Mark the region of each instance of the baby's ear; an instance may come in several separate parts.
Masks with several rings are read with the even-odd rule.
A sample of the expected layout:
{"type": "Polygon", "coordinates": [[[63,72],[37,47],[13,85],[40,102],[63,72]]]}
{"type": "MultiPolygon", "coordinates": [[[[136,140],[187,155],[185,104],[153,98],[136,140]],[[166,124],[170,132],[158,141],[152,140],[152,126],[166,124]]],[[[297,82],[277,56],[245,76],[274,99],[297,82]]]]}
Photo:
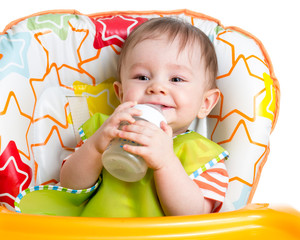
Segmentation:
{"type": "Polygon", "coordinates": [[[199,111],[197,117],[201,119],[205,118],[211,111],[217,103],[219,99],[220,95],[220,90],[215,88],[216,89],[211,89],[205,92],[203,97],[203,101],[199,111]]]}
{"type": "Polygon", "coordinates": [[[123,97],[122,85],[121,82],[117,81],[116,80],[113,84],[114,90],[116,95],[120,102],[121,102],[121,101],[123,97]]]}

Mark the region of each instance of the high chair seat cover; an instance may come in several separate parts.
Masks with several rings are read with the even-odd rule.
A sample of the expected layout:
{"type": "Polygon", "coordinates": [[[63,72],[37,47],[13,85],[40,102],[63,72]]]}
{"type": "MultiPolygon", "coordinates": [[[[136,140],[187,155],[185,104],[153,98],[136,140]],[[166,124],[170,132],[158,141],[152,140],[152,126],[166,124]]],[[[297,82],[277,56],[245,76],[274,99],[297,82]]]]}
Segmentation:
{"type": "Polygon", "coordinates": [[[225,27],[217,20],[202,14],[186,10],[167,12],[113,12],[85,15],[75,11],[50,11],[23,18],[11,23],[0,36],[0,203],[11,209],[18,194],[29,187],[37,185],[55,184],[59,183],[59,172],[63,159],[73,152],[78,140],[76,129],[74,131],[75,116],[71,108],[71,99],[83,98],[90,116],[98,112],[110,115],[119,103],[114,94],[112,84],[117,78],[116,70],[117,60],[124,41],[133,28],[151,18],[169,16],[184,19],[204,31],[215,46],[219,67],[217,84],[222,93],[219,103],[207,118],[202,121],[195,120],[191,128],[219,144],[230,153],[230,158],[226,162],[230,179],[229,188],[222,211],[235,210],[241,208],[251,201],[269,152],[269,136],[275,125],[277,119],[279,106],[279,86],[266,51],[260,41],[245,31],[235,27],[225,27]]]}

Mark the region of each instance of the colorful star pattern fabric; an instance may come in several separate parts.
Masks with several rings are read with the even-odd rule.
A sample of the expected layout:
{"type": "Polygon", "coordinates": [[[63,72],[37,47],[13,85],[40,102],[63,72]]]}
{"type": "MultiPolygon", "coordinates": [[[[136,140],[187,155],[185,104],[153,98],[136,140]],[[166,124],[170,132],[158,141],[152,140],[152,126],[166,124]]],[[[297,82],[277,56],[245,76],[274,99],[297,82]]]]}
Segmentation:
{"type": "Polygon", "coordinates": [[[1,73],[0,76],[0,80],[11,73],[17,73],[29,78],[29,71],[28,66],[27,53],[31,40],[31,35],[25,32],[25,33],[8,34],[6,35],[0,36],[0,69],[1,73]]]}
{"type": "Polygon", "coordinates": [[[126,38],[135,27],[151,18],[169,16],[182,18],[204,31],[215,46],[219,64],[217,83],[222,93],[218,104],[206,120],[207,124],[203,133],[199,121],[195,125],[195,129],[221,145],[231,154],[227,164],[230,182],[224,210],[232,210],[240,208],[250,201],[258,182],[262,167],[267,159],[269,148],[269,135],[274,128],[278,115],[279,93],[279,85],[273,71],[271,63],[261,43],[254,37],[240,29],[224,27],[216,20],[200,14],[184,11],[182,12],[167,12],[96,14],[88,16],[80,14],[61,13],[36,15],[19,21],[9,28],[6,33],[0,36],[0,181],[8,184],[0,184],[0,203],[11,207],[16,195],[25,188],[40,184],[55,184],[59,182],[59,170],[63,159],[72,152],[77,144],[68,97],[86,97],[89,115],[99,111],[109,115],[119,103],[113,92],[112,84],[117,78],[116,70],[118,55],[126,38]]]}
{"type": "Polygon", "coordinates": [[[137,17],[134,18],[129,16],[123,16],[111,16],[92,19],[96,27],[96,34],[94,43],[94,47],[97,49],[103,48],[111,45],[115,45],[121,48],[125,40],[132,30],[139,25],[144,22],[148,20],[147,18],[143,18],[137,17]]]}
{"type": "Polygon", "coordinates": [[[74,93],[79,96],[85,96],[87,99],[88,107],[90,114],[91,115],[92,115],[98,112],[108,115],[112,114],[114,110],[119,104],[119,102],[116,97],[114,93],[113,87],[113,83],[115,80],[114,78],[110,78],[95,86],[83,83],[79,81],[74,82],[74,93]],[[106,104],[100,104],[104,102],[106,102],[106,104]]]}
{"type": "Polygon", "coordinates": [[[78,18],[78,16],[77,15],[63,14],[51,15],[53,14],[45,14],[47,15],[42,15],[30,18],[27,22],[27,26],[29,30],[39,30],[41,31],[46,29],[50,30],[56,34],[61,40],[66,40],[68,35],[69,30],[68,26],[70,19],[74,18],[78,18]]]}
{"type": "Polygon", "coordinates": [[[8,204],[12,207],[14,206],[14,201],[20,191],[27,189],[30,185],[31,180],[32,176],[32,169],[26,164],[21,160],[18,150],[14,141],[10,141],[0,156],[0,202],[4,202],[8,204]]]}

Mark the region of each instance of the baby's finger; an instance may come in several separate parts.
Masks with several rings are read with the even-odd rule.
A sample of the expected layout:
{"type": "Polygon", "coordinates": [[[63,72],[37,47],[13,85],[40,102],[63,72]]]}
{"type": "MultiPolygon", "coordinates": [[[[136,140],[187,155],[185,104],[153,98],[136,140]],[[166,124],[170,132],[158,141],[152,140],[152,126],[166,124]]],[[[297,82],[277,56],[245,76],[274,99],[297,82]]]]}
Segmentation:
{"type": "Polygon", "coordinates": [[[132,115],[127,112],[114,112],[110,117],[108,122],[106,123],[108,124],[118,128],[121,122],[135,123],[135,120],[132,115]]]}
{"type": "MultiPolygon", "coordinates": [[[[128,139],[128,140],[136,142],[140,144],[141,145],[148,145],[149,143],[149,137],[146,135],[141,133],[125,131],[120,131],[118,135],[121,138],[128,139]]],[[[125,129],[128,126],[124,126],[125,129]]]]}
{"type": "Polygon", "coordinates": [[[126,121],[130,123],[134,123],[135,121],[134,116],[138,116],[142,114],[141,110],[133,108],[127,108],[123,106],[121,107],[116,109],[112,115],[111,116],[113,122],[117,123],[117,124],[123,121],[126,121]]]}
{"type": "Polygon", "coordinates": [[[135,123],[123,126],[122,129],[125,132],[134,132],[134,133],[149,137],[153,136],[157,134],[157,132],[162,131],[161,129],[160,129],[156,126],[155,125],[148,122],[140,121],[136,121],[135,123]]]}
{"type": "Polygon", "coordinates": [[[169,136],[172,137],[173,135],[173,131],[171,127],[166,123],[162,121],[160,125],[161,129],[169,136]]]}
{"type": "Polygon", "coordinates": [[[115,112],[121,112],[129,110],[132,115],[137,115],[137,116],[142,114],[142,111],[140,109],[134,108],[133,108],[137,103],[138,102],[128,101],[130,102],[125,102],[121,104],[116,108],[115,112]]]}
{"type": "Polygon", "coordinates": [[[133,101],[129,101],[127,102],[121,103],[116,109],[115,111],[123,111],[125,109],[131,108],[135,106],[137,103],[138,102],[133,101]]]}
{"type": "Polygon", "coordinates": [[[124,146],[123,144],[123,149],[126,151],[139,156],[143,156],[142,157],[147,155],[148,154],[147,150],[148,149],[142,146],[137,146],[126,144],[124,146]]]}
{"type": "Polygon", "coordinates": [[[155,124],[151,122],[145,121],[136,121],[134,125],[140,126],[146,128],[153,129],[151,130],[156,130],[160,128],[160,126],[158,126],[155,124]]]}

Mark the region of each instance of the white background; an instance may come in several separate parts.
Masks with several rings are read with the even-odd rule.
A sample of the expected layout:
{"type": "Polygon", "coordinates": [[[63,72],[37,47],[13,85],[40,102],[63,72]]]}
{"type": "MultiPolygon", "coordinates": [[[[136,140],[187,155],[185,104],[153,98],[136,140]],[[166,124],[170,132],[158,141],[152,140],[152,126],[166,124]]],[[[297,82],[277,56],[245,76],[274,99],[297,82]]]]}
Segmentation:
{"type": "Polygon", "coordinates": [[[237,26],[251,33],[260,39],[268,52],[281,87],[281,100],[279,117],[276,128],[271,136],[271,152],[263,170],[262,175],[253,202],[286,205],[290,206],[300,211],[300,156],[300,130],[299,115],[300,79],[300,8],[297,0],[181,0],[140,0],[136,1],[126,0],[115,0],[111,1],[103,0],[94,1],[90,0],[50,0],[46,1],[34,0],[10,0],[1,3],[0,12],[0,33],[7,24],[16,19],[30,15],[37,12],[56,9],[75,9],[84,14],[96,13],[105,11],[122,10],[173,10],[186,8],[219,19],[224,26],[237,26]]]}

